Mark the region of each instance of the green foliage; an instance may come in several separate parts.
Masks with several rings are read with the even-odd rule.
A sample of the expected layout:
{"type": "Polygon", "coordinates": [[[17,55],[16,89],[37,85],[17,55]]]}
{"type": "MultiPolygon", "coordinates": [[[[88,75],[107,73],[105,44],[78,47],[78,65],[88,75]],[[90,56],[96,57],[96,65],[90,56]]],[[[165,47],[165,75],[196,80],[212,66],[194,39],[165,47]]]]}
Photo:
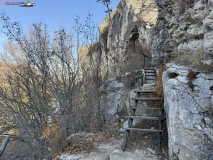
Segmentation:
{"type": "Polygon", "coordinates": [[[120,76],[116,76],[116,82],[117,80],[120,84],[122,80],[122,77],[120,76]]]}
{"type": "Polygon", "coordinates": [[[59,148],[57,152],[59,154],[63,153],[64,152],[64,148],[59,148]]]}
{"type": "Polygon", "coordinates": [[[108,77],[108,69],[103,79],[103,81],[106,81],[108,77]]]}
{"type": "Polygon", "coordinates": [[[154,142],[155,141],[151,140],[148,147],[146,148],[152,148],[152,150],[154,146],[154,142]]]}
{"type": "Polygon", "coordinates": [[[104,28],[101,30],[101,37],[102,37],[104,41],[104,46],[106,50],[107,46],[108,33],[110,25],[110,21],[107,21],[105,24],[104,28]]]}
{"type": "Polygon", "coordinates": [[[108,83],[104,83],[103,90],[103,91],[104,98],[107,98],[108,94],[107,89],[109,84],[108,83]]]}
{"type": "Polygon", "coordinates": [[[148,148],[152,148],[153,150],[154,144],[154,139],[153,141],[154,137],[155,136],[150,135],[150,139],[149,146],[148,145],[147,150],[148,148]]]}
{"type": "Polygon", "coordinates": [[[41,138],[46,138],[50,139],[52,137],[57,137],[60,133],[61,135],[62,129],[61,131],[60,123],[56,121],[57,122],[51,123],[53,122],[47,122],[47,128],[46,126],[42,132],[42,134],[41,138]]]}

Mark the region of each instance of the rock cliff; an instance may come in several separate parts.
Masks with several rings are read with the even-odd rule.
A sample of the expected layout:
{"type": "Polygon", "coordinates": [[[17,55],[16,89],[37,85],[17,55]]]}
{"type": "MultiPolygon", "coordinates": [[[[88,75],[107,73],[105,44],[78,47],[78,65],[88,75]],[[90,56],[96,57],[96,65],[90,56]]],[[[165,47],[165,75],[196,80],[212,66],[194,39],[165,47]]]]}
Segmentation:
{"type": "MultiPolygon", "coordinates": [[[[108,72],[109,78],[127,72],[132,69],[141,69],[143,66],[143,53],[154,58],[151,59],[146,58],[146,66],[157,66],[161,64],[169,62],[173,52],[176,54],[178,53],[173,51],[193,52],[202,51],[206,58],[213,58],[213,44],[212,46],[213,38],[213,7],[212,9],[213,1],[211,0],[199,0],[195,1],[191,0],[182,0],[178,1],[172,0],[159,0],[158,2],[153,0],[146,1],[142,0],[121,0],[118,4],[116,9],[111,17],[108,30],[107,41],[106,39],[104,40],[102,36],[100,41],[105,47],[102,51],[102,56],[106,57],[103,63],[103,74],[108,72]],[[106,40],[106,44],[103,42],[106,40]]],[[[99,29],[103,31],[103,27],[99,29]]]]}
{"type": "MultiPolygon", "coordinates": [[[[158,69],[160,65],[168,63],[167,68],[163,75],[163,79],[165,103],[165,107],[167,115],[167,124],[169,140],[169,155],[170,159],[179,159],[186,160],[195,159],[199,160],[203,159],[208,160],[212,158],[213,142],[212,124],[213,90],[212,64],[213,54],[213,0],[161,0],[157,1],[153,0],[121,0],[111,16],[105,19],[105,23],[99,28],[101,33],[100,43],[102,44],[102,53],[103,61],[101,62],[102,76],[107,76],[108,79],[112,78],[109,83],[109,88],[113,88],[113,85],[121,86],[113,91],[108,89],[109,93],[106,97],[111,107],[110,111],[115,115],[123,109],[120,107],[125,105],[127,113],[132,101],[127,101],[134,96],[132,91],[124,92],[125,89],[124,84],[116,82],[114,77],[119,76],[123,76],[127,72],[134,70],[141,70],[144,66],[144,54],[150,57],[145,59],[145,67],[158,69]],[[193,77],[189,78],[190,69],[193,71],[193,77]],[[169,63],[175,59],[179,61],[174,61],[177,65],[169,63]]],[[[102,96],[102,104],[105,103],[102,96]]]]}

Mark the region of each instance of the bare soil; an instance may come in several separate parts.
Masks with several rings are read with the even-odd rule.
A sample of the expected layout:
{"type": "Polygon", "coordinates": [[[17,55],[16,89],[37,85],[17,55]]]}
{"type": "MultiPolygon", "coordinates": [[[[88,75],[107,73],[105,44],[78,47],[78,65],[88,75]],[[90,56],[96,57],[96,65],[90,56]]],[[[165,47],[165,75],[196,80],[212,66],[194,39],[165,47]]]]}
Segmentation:
{"type": "MultiPolygon", "coordinates": [[[[142,132],[134,131],[129,134],[127,142],[126,151],[133,151],[136,149],[142,149],[146,150],[148,148],[153,148],[156,152],[157,154],[157,150],[158,142],[157,133],[151,132],[142,132]]],[[[164,160],[167,159],[168,159],[168,136],[166,124],[166,123],[165,119],[162,124],[163,124],[163,133],[161,133],[161,143],[159,155],[160,159],[164,160]]],[[[158,129],[159,127],[159,123],[158,121],[150,120],[148,121],[142,121],[141,123],[134,127],[134,128],[153,129],[158,129]]]]}

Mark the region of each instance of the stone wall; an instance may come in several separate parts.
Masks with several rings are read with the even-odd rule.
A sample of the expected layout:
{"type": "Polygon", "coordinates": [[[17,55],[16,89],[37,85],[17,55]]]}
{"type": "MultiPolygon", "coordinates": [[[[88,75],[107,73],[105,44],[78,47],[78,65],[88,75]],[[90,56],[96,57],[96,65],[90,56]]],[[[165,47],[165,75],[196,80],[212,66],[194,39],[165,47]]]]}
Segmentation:
{"type": "Polygon", "coordinates": [[[170,159],[189,160],[209,160],[213,158],[213,118],[212,113],[213,105],[212,101],[213,97],[213,92],[211,88],[213,88],[213,74],[207,74],[196,72],[194,70],[194,76],[192,81],[193,87],[189,88],[188,83],[187,76],[190,68],[182,66],[178,66],[174,64],[169,63],[165,66],[167,66],[167,70],[163,74],[163,82],[165,102],[165,110],[167,114],[167,123],[169,142],[169,155],[170,159]]]}

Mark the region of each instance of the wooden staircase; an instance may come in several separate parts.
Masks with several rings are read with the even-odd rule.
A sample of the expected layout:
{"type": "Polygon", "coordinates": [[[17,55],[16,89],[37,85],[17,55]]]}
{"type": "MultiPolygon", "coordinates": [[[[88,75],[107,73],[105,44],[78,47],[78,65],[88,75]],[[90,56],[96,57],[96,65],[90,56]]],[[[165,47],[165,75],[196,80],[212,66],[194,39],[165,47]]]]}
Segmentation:
{"type": "MultiPolygon", "coordinates": [[[[136,96],[135,98],[131,98],[133,101],[134,99],[134,106],[131,110],[131,116],[127,116],[124,118],[128,118],[128,128],[125,129],[125,137],[123,146],[123,150],[125,150],[127,142],[128,135],[130,134],[130,131],[134,131],[151,132],[156,132],[158,137],[158,145],[157,154],[159,154],[161,138],[161,133],[163,132],[162,127],[162,120],[164,120],[165,119],[164,114],[164,98],[139,98],[139,94],[142,93],[148,94],[151,93],[158,92],[155,90],[146,91],[140,90],[135,90],[136,96]],[[158,130],[154,129],[145,129],[135,128],[131,128],[133,120],[134,119],[151,120],[158,120],[159,122],[159,128],[158,130]],[[156,110],[160,110],[161,112],[161,116],[159,117],[149,117],[137,116],[135,115],[135,111],[139,109],[140,111],[141,109],[146,110],[151,110],[155,111],[156,110]],[[137,107],[138,101],[161,101],[162,105],[161,104],[161,108],[141,108],[137,107]]],[[[152,80],[156,79],[152,77],[157,76],[153,70],[155,69],[147,69],[146,68],[145,73],[148,73],[148,76],[146,75],[146,82],[151,83],[151,81],[147,81],[148,80],[152,80]],[[152,76],[151,78],[149,77],[152,76]],[[150,74],[151,73],[153,74],[150,74]]]]}
{"type": "Polygon", "coordinates": [[[144,69],[145,71],[145,82],[146,84],[155,83],[156,73],[157,72],[153,69],[144,68],[146,69],[144,69]]]}

